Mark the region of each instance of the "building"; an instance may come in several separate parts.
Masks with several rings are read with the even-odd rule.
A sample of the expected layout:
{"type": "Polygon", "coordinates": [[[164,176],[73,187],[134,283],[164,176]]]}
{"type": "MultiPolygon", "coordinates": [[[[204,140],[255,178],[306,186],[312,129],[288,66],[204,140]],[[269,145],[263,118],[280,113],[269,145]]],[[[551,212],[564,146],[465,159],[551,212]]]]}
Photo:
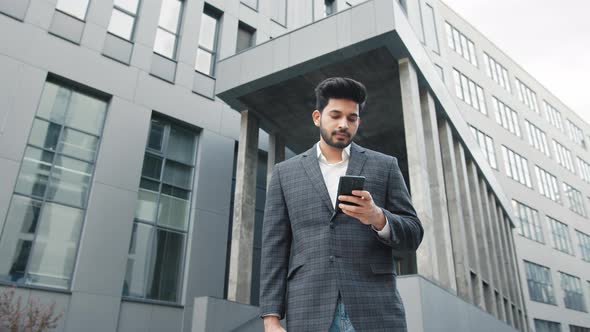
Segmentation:
{"type": "Polygon", "coordinates": [[[590,326],[586,305],[589,293],[590,244],[585,205],[590,194],[590,157],[585,147],[589,126],[461,18],[439,1],[197,0],[128,1],[6,0],[0,2],[0,111],[0,230],[0,277],[2,285],[19,284],[18,295],[56,302],[65,314],[58,331],[250,331],[260,327],[256,311],[261,219],[269,166],[314,144],[307,111],[313,109],[309,92],[320,79],[337,74],[351,75],[366,83],[375,104],[370,106],[358,139],[362,145],[397,156],[427,234],[418,254],[398,256],[398,282],[412,331],[449,330],[556,330],[586,331],[590,326]]]}

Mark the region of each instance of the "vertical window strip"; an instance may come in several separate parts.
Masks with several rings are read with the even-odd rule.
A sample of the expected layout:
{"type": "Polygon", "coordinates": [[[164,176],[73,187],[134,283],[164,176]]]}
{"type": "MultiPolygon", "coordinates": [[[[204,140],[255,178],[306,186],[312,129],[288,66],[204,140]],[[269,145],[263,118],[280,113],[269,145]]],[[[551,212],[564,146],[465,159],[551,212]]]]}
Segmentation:
{"type": "Polygon", "coordinates": [[[565,130],[564,129],[561,113],[550,104],[544,100],[543,99],[543,103],[545,111],[545,117],[548,122],[561,131],[565,130]]]}
{"type": "Polygon", "coordinates": [[[578,166],[580,173],[581,178],[586,182],[590,183],[590,164],[585,161],[579,157],[577,157],[578,166]]]}
{"type": "Polygon", "coordinates": [[[495,113],[496,122],[504,128],[516,136],[521,137],[521,132],[518,120],[518,114],[512,109],[503,103],[494,96],[492,96],[492,103],[495,113]]]}
{"type": "Polygon", "coordinates": [[[470,62],[473,66],[478,67],[478,64],[475,49],[474,43],[462,33],[453,26],[448,22],[445,22],[445,30],[447,37],[447,45],[457,53],[463,57],[466,61],[470,62]]]}
{"type": "Polygon", "coordinates": [[[584,233],[578,230],[576,230],[577,235],[578,239],[580,252],[583,260],[590,262],[590,235],[584,233]]]}
{"type": "Polygon", "coordinates": [[[497,164],[495,155],[495,151],[492,138],[478,129],[472,126],[470,126],[472,132],[477,142],[488,162],[492,168],[497,169],[497,164]]]}
{"type": "Polygon", "coordinates": [[[108,28],[108,32],[129,41],[133,39],[135,28],[136,18],[139,5],[139,0],[115,0],[111,17],[108,28]]]}
{"type": "Polygon", "coordinates": [[[142,299],[146,299],[177,303],[181,300],[182,286],[182,277],[185,264],[186,248],[190,218],[197,139],[197,135],[189,129],[162,118],[153,117],[151,123],[144,159],[138,194],[138,200],[129,250],[126,273],[122,293],[123,297],[142,299]]]}
{"type": "Polygon", "coordinates": [[[583,130],[581,129],[568,119],[566,120],[568,137],[575,143],[585,148],[587,148],[586,147],[583,130]]]}
{"type": "Polygon", "coordinates": [[[525,120],[525,129],[527,133],[527,136],[529,144],[547,156],[550,157],[549,147],[547,141],[545,132],[540,129],[536,126],[531,123],[527,120],[525,120]]]}
{"type": "Polygon", "coordinates": [[[508,78],[508,73],[505,67],[501,65],[493,58],[484,52],[484,61],[486,69],[486,74],[493,80],[503,88],[509,92],[511,92],[511,87],[508,78]]]}
{"type": "Polygon", "coordinates": [[[487,115],[487,109],[485,101],[483,89],[473,81],[463,74],[454,68],[453,71],[453,76],[455,83],[456,96],[483,114],[487,115]]]}
{"type": "Polygon", "coordinates": [[[561,326],[561,324],[557,322],[549,321],[537,319],[535,317],[534,321],[535,329],[536,332],[560,332],[562,331],[561,326]]]}
{"type": "Polygon", "coordinates": [[[502,152],[505,162],[507,176],[524,185],[532,189],[532,185],[528,168],[528,163],[526,159],[503,145],[502,146],[502,152]]]}
{"type": "Polygon", "coordinates": [[[177,50],[182,15],[184,7],[184,1],[176,0],[163,0],[160,12],[158,27],[156,31],[156,37],[154,45],[154,52],[170,59],[175,59],[177,50]]]}
{"type": "Polygon", "coordinates": [[[538,242],[544,244],[545,242],[541,225],[537,210],[533,209],[526,205],[515,200],[513,200],[512,203],[514,211],[519,223],[518,233],[523,236],[530,239],[538,242]]]}
{"type": "Polygon", "coordinates": [[[540,112],[538,107],[536,93],[523,83],[517,78],[515,78],[515,82],[516,82],[519,100],[523,103],[530,109],[538,113],[540,112]]]}
{"type": "Polygon", "coordinates": [[[555,176],[536,165],[535,166],[535,174],[536,174],[539,191],[540,194],[560,204],[562,203],[558,184],[557,179],[555,176]]]}
{"type": "Polygon", "coordinates": [[[217,58],[219,35],[219,28],[221,16],[219,13],[206,6],[202,14],[198,46],[195,64],[195,70],[206,75],[211,76],[215,76],[215,66],[217,58]]]}
{"type": "Polygon", "coordinates": [[[553,248],[568,254],[573,255],[573,248],[571,243],[571,239],[569,233],[568,226],[551,217],[547,216],[550,226],[552,237],[552,242],[553,248]]]}
{"type": "Polygon", "coordinates": [[[69,290],[75,266],[81,231],[83,227],[97,154],[107,113],[107,100],[103,97],[88,94],[73,86],[46,81],[33,123],[0,240],[0,279],[22,285],[32,285],[69,290]]]}
{"type": "Polygon", "coordinates": [[[575,170],[572,156],[571,151],[555,140],[553,140],[553,145],[555,152],[557,163],[561,166],[565,168],[575,174],[575,170]]]}
{"type": "Polygon", "coordinates": [[[570,185],[563,181],[563,189],[566,196],[568,200],[568,206],[570,210],[582,216],[586,217],[586,211],[585,206],[583,201],[583,197],[582,193],[570,185]]]}
{"type": "Polygon", "coordinates": [[[564,303],[566,308],[581,311],[586,312],[586,307],[583,290],[582,290],[580,278],[560,271],[561,279],[561,286],[564,293],[564,303]]]}
{"type": "Polygon", "coordinates": [[[544,266],[524,260],[530,298],[531,300],[544,303],[556,304],[551,276],[550,269],[544,266]]]}

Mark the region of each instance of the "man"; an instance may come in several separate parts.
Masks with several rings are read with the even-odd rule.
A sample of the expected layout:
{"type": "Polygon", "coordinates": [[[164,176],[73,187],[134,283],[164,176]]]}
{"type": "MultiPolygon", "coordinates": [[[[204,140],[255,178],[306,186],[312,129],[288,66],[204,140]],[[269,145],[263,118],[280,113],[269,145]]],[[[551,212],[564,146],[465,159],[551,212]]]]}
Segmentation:
{"type": "Polygon", "coordinates": [[[320,141],[305,153],[278,164],[274,167],[267,194],[263,228],[260,297],[261,316],[264,320],[265,332],[284,331],[278,322],[286,314],[288,332],[309,331],[406,331],[405,311],[396,287],[394,251],[416,251],[422,239],[423,229],[411,204],[410,197],[395,158],[363,148],[352,141],[360,124],[360,114],[366,102],[366,90],[362,84],[349,78],[328,78],[316,87],[316,109],[312,114],[313,122],[320,130],[320,141]],[[358,206],[340,205],[342,212],[335,213],[335,207],[339,177],[345,175],[365,175],[364,191],[353,191],[353,196],[339,196],[340,200],[358,204],[358,206]]]}

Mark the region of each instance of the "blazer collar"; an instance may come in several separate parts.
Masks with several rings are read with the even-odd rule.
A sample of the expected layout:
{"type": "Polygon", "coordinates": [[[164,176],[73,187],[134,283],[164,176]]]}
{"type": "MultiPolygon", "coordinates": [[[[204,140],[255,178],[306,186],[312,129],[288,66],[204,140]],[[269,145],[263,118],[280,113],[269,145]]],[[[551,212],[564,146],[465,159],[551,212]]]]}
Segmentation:
{"type": "MultiPolygon", "coordinates": [[[[302,154],[303,157],[301,161],[303,168],[310,179],[313,186],[320,196],[325,205],[329,208],[332,213],[334,213],[334,209],[319,165],[317,154],[317,142],[314,146],[302,154]]],[[[357,176],[361,174],[362,169],[366,160],[365,149],[353,142],[351,142],[350,157],[346,175],[353,175],[357,176]]]]}

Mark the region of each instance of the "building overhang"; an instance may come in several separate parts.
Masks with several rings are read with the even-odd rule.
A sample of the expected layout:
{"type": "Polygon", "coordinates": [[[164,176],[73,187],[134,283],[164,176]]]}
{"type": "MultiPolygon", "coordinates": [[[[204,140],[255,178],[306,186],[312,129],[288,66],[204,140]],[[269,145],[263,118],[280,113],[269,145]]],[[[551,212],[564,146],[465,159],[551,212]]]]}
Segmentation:
{"type": "MultiPolygon", "coordinates": [[[[453,98],[435,68],[424,47],[417,38],[397,0],[369,0],[221,60],[217,64],[216,94],[236,111],[248,110],[256,114],[260,121],[260,127],[270,133],[276,133],[283,137],[288,147],[298,153],[307,149],[319,139],[318,130],[312,123],[311,114],[315,107],[314,88],[322,79],[333,76],[348,76],[363,82],[367,87],[369,98],[366,112],[361,114],[362,124],[355,140],[369,148],[382,143],[394,133],[404,131],[399,89],[398,60],[406,58],[410,59],[416,70],[420,87],[428,89],[435,100],[437,115],[446,118],[451,126],[457,139],[464,145],[466,153],[470,155],[497,198],[514,227],[511,205],[479,147],[453,98]]],[[[378,150],[394,155],[399,153],[392,144],[389,150],[386,144],[378,150]]]]}

